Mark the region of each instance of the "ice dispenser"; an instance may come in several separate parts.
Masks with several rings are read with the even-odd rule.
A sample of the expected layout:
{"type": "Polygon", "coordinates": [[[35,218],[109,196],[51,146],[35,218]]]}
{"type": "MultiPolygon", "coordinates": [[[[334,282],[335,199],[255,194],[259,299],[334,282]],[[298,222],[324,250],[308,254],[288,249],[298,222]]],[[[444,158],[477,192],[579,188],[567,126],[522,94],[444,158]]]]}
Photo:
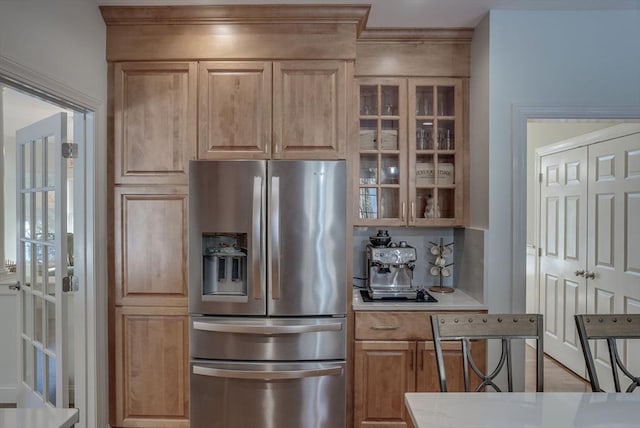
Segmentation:
{"type": "Polygon", "coordinates": [[[202,293],[204,300],[247,301],[247,257],[246,234],[240,233],[208,233],[202,235],[203,279],[202,293]]]}

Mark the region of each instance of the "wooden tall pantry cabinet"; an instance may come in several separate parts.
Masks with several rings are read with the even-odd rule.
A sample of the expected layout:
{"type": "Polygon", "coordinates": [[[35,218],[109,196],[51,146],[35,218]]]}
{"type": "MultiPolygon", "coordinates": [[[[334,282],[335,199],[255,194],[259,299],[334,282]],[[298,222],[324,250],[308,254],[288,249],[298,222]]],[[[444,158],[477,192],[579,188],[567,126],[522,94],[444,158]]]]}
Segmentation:
{"type": "Polygon", "coordinates": [[[188,161],[192,159],[346,159],[347,153],[357,35],[363,29],[370,6],[304,6],[101,7],[107,30],[107,57],[109,68],[108,159],[110,186],[109,287],[110,425],[116,427],[189,427],[189,374],[187,252],[188,161]]]}

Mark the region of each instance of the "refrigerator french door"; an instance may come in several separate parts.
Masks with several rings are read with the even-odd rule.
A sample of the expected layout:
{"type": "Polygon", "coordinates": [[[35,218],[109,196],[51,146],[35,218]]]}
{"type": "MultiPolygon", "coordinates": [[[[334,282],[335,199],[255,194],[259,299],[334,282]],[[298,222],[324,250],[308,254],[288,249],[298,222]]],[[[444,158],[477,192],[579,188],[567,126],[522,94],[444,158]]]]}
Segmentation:
{"type": "Polygon", "coordinates": [[[189,309],[191,316],[190,341],[190,412],[192,428],[299,427],[338,428],[346,425],[345,395],[346,321],[346,166],[344,161],[190,161],[189,185],[189,309]]]}

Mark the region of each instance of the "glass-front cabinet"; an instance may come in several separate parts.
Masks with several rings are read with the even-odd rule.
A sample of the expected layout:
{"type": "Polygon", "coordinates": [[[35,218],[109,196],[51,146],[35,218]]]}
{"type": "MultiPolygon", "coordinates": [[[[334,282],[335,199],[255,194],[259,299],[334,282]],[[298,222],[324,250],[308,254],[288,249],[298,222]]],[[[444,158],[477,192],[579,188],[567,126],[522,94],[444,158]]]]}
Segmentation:
{"type": "Polygon", "coordinates": [[[359,106],[358,179],[358,203],[356,225],[389,225],[446,226],[463,225],[463,209],[462,160],[464,141],[462,79],[377,79],[358,79],[359,106]]]}
{"type": "Polygon", "coordinates": [[[361,79],[359,87],[359,100],[358,187],[359,195],[358,210],[359,224],[397,225],[406,223],[407,207],[407,179],[405,168],[407,162],[406,137],[406,85],[404,79],[379,79],[371,80],[361,79]]]}

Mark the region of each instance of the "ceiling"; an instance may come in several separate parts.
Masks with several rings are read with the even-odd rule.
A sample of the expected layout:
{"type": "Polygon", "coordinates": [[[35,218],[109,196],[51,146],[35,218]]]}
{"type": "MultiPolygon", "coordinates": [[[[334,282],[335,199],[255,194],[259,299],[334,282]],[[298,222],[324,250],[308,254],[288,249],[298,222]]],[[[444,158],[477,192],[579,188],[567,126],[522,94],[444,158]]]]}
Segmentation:
{"type": "Polygon", "coordinates": [[[640,0],[349,0],[343,1],[333,0],[162,0],[96,0],[98,5],[118,6],[137,5],[185,5],[262,4],[370,4],[371,8],[367,28],[398,28],[402,27],[415,28],[474,28],[490,9],[533,10],[606,10],[613,9],[640,10],[640,0]]]}

